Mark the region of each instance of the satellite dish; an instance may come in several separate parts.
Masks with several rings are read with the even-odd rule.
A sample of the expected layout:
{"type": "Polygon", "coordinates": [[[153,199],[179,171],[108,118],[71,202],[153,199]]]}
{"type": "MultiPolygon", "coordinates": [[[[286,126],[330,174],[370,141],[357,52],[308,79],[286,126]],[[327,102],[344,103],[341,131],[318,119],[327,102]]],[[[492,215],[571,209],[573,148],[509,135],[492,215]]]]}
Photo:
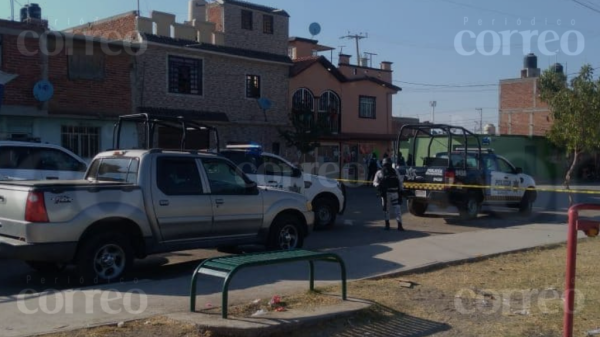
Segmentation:
{"type": "Polygon", "coordinates": [[[51,99],[54,93],[54,89],[52,84],[49,81],[45,80],[41,80],[35,84],[34,89],[33,87],[33,92],[35,99],[41,102],[45,102],[51,99]]]}
{"type": "Polygon", "coordinates": [[[312,36],[314,36],[318,35],[321,31],[321,27],[319,23],[315,22],[313,23],[311,23],[309,27],[309,31],[312,36]]]}
{"type": "Polygon", "coordinates": [[[266,110],[270,109],[272,105],[272,101],[266,98],[260,98],[259,100],[258,98],[258,103],[261,108],[261,109],[266,110]]]}

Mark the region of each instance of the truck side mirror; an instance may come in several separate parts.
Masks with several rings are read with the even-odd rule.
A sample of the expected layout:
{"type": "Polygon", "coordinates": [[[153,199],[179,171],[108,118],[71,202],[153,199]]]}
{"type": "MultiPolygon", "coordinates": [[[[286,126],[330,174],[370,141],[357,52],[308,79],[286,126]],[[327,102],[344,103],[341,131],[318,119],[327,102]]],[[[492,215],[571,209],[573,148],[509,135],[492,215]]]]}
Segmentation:
{"type": "Polygon", "coordinates": [[[516,168],[516,173],[519,174],[523,173],[523,169],[519,167],[516,168]]]}
{"type": "Polygon", "coordinates": [[[294,168],[292,172],[292,177],[297,178],[302,176],[302,170],[298,168],[294,168]]]}

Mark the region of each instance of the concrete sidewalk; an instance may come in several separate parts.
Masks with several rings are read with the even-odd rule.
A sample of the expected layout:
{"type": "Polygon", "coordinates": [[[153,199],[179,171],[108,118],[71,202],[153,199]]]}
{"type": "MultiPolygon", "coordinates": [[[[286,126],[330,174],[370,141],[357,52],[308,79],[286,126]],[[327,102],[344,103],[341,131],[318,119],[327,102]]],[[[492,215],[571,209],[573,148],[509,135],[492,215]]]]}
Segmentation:
{"type": "MultiPolygon", "coordinates": [[[[105,324],[189,311],[189,289],[191,274],[173,279],[156,281],[144,281],[57,292],[53,291],[9,297],[0,297],[0,336],[13,337],[76,329],[105,324]]],[[[340,255],[346,262],[349,280],[358,280],[413,270],[433,265],[468,260],[481,257],[565,242],[567,226],[563,224],[532,224],[508,228],[403,240],[403,233],[390,231],[390,240],[399,239],[389,243],[332,250],[340,255]]],[[[234,277],[230,290],[230,306],[249,303],[255,299],[267,299],[275,295],[288,295],[305,291],[308,287],[308,263],[295,263],[289,265],[260,267],[243,270],[234,277]]],[[[199,278],[197,303],[198,309],[221,306],[221,279],[203,276],[199,278]]],[[[315,265],[316,286],[338,283],[340,279],[339,267],[324,263],[315,265]]]]}

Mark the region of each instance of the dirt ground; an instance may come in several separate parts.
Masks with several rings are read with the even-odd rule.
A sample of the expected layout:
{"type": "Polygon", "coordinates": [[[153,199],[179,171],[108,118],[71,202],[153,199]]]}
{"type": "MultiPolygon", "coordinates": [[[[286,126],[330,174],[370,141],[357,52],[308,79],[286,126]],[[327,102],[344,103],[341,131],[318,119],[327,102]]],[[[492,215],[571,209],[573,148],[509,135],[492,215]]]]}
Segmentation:
{"type": "MultiPolygon", "coordinates": [[[[348,289],[348,296],[372,301],[376,304],[373,308],[349,318],[334,320],[306,329],[285,334],[286,337],[315,336],[338,336],[342,337],[367,336],[413,336],[510,337],[523,336],[558,337],[562,335],[564,277],[566,258],[566,245],[501,256],[481,261],[446,267],[438,270],[377,280],[350,282],[348,289]]],[[[574,336],[585,336],[587,332],[600,329],[600,290],[598,286],[600,246],[598,239],[586,239],[578,243],[576,310],[574,336]]],[[[177,323],[161,317],[148,320],[125,323],[121,328],[114,326],[50,335],[51,337],[100,336],[128,337],[132,336],[197,337],[217,337],[210,331],[199,331],[193,326],[177,323]]],[[[246,317],[260,309],[271,311],[279,307],[289,310],[309,310],[317,306],[335,305],[340,299],[326,294],[339,294],[339,288],[320,289],[320,294],[300,294],[296,296],[283,298],[279,304],[271,305],[265,302],[230,308],[230,314],[246,317]]]]}

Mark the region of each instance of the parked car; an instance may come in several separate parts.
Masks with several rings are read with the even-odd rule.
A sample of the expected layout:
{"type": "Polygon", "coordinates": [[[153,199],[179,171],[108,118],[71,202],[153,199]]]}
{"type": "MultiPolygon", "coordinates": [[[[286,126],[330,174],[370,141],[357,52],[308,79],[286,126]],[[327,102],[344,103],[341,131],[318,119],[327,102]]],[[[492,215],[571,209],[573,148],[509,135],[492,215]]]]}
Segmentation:
{"type": "Polygon", "coordinates": [[[85,161],[72,152],[60,146],[42,143],[10,141],[0,141],[0,180],[70,180],[83,179],[87,166],[85,161]]]}
{"type": "Polygon", "coordinates": [[[151,254],[200,248],[225,247],[247,244],[263,244],[274,250],[301,248],[305,238],[312,230],[314,215],[305,197],[296,193],[260,188],[229,160],[220,156],[206,153],[153,150],[125,150],[104,152],[94,158],[82,181],[16,181],[0,183],[0,258],[13,258],[25,261],[38,270],[58,269],[65,264],[76,264],[85,282],[96,280],[101,282],[119,280],[131,265],[134,258],[143,258],[151,254]]]}
{"type": "Polygon", "coordinates": [[[261,186],[266,186],[296,192],[305,196],[311,202],[315,217],[315,226],[330,226],[334,224],[338,214],[343,214],[346,203],[346,193],[345,186],[336,180],[321,176],[305,173],[299,168],[283,158],[274,154],[262,151],[260,145],[230,145],[219,153],[233,161],[240,169],[261,186]]]}

